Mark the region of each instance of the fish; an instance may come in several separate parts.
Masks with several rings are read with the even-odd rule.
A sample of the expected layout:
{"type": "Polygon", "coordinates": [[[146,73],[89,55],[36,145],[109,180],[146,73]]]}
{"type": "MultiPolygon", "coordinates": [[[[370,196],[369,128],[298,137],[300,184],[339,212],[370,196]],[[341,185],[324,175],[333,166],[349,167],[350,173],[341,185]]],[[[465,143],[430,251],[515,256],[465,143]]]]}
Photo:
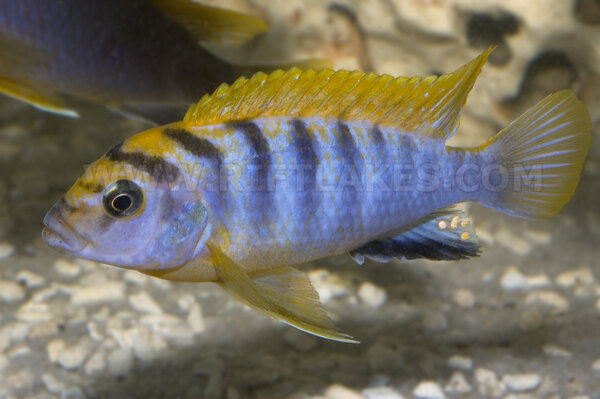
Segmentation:
{"type": "Polygon", "coordinates": [[[335,341],[358,342],[333,324],[308,276],[297,267],[335,255],[347,255],[361,265],[368,259],[384,263],[397,259],[459,260],[480,256],[480,247],[471,217],[454,206],[462,202],[475,202],[519,218],[544,218],[557,214],[574,194],[591,141],[591,121],[586,107],[571,90],[559,91],[541,100],[488,141],[474,148],[451,147],[446,142],[456,131],[461,110],[492,48],[455,71],[446,75],[408,78],[351,71],[289,69],[257,74],[220,87],[191,106],[182,121],[146,130],[119,143],[93,163],[45,216],[42,238],[49,246],[67,254],[128,269],[171,281],[213,282],[250,307],[308,333],[335,341]]]}
{"type": "MultiPolygon", "coordinates": [[[[265,66],[240,66],[224,61],[205,49],[206,45],[238,46],[249,41],[268,29],[267,24],[258,18],[227,10],[202,5],[190,0],[62,0],[58,3],[41,0],[0,0],[0,92],[42,110],[70,117],[78,117],[79,113],[73,104],[72,97],[105,104],[108,108],[122,114],[160,123],[180,120],[191,103],[215,89],[223,82],[232,82],[241,75],[249,76],[265,66]]],[[[331,65],[325,60],[308,60],[299,62],[300,66],[331,65]]]]}

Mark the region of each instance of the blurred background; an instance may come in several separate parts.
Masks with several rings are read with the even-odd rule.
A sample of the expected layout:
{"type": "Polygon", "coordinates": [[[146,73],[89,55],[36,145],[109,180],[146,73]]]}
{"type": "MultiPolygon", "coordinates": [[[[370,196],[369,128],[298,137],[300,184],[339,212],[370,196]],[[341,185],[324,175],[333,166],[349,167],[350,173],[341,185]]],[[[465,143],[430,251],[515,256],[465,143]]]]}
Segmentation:
{"type": "Polygon", "coordinates": [[[148,127],[147,122],[128,118],[94,102],[70,98],[81,117],[74,119],[40,111],[24,103],[0,95],[0,398],[315,398],[339,399],[460,398],[600,398],[600,0],[216,0],[201,2],[250,14],[268,22],[270,29],[241,47],[210,46],[212,52],[231,62],[258,65],[286,63],[309,58],[328,58],[336,67],[407,76],[450,73],[492,44],[497,45],[471,94],[462,115],[460,128],[451,145],[477,146],[550,92],[572,88],[588,107],[594,127],[592,145],[577,192],[561,214],[549,220],[533,221],[515,219],[475,205],[469,207],[484,248],[480,257],[460,262],[396,261],[385,265],[367,261],[362,267],[345,255],[305,266],[336,324],[362,342],[358,345],[336,343],[310,336],[249,310],[212,284],[173,283],[60,255],[46,247],[40,238],[43,215],[90,163],[117,142],[148,127]]]}

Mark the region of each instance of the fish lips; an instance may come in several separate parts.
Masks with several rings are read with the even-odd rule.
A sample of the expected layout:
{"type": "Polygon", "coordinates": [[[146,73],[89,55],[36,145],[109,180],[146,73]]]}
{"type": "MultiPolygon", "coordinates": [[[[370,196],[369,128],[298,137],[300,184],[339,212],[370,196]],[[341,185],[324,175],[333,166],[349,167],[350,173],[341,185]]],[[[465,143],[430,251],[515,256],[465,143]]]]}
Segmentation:
{"type": "Polygon", "coordinates": [[[61,201],[60,201],[52,207],[45,216],[43,221],[44,227],[42,231],[42,239],[51,247],[62,252],[71,253],[76,253],[82,250],[88,242],[76,232],[72,227],[67,224],[62,215],[62,209],[61,201]]]}

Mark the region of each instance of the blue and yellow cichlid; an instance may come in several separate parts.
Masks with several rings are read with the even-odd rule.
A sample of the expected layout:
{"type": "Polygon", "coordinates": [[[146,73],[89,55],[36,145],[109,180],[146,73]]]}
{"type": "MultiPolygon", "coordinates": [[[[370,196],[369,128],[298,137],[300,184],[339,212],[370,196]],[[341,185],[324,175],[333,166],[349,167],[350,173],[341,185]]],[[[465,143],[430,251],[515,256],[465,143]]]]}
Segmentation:
{"type": "Polygon", "coordinates": [[[93,164],[46,216],[43,238],[51,246],[67,253],[175,281],[213,281],[252,307],[309,333],[335,340],[353,342],[352,337],[337,330],[327,316],[307,276],[295,268],[299,264],[338,254],[349,254],[360,264],[366,257],[385,262],[393,258],[462,259],[478,254],[478,243],[468,216],[447,208],[456,203],[471,200],[511,215],[530,218],[547,217],[559,212],[574,193],[591,140],[591,123],[586,109],[570,90],[549,95],[479,148],[449,148],[444,142],[455,132],[461,108],[491,49],[455,72],[441,77],[401,78],[345,71],[292,69],[240,79],[230,86],[224,85],[191,107],[183,121],[145,131],[114,147],[93,164]]]}
{"type": "MultiPolygon", "coordinates": [[[[102,103],[122,113],[156,117],[158,111],[170,122],[180,119],[191,102],[216,89],[221,82],[232,82],[241,75],[257,72],[256,68],[237,66],[219,59],[203,48],[204,43],[232,46],[246,42],[267,29],[267,25],[260,19],[234,12],[201,5],[192,0],[64,0],[57,2],[42,0],[0,0],[0,92],[29,103],[43,110],[69,116],[78,116],[77,112],[65,99],[64,94],[102,103]],[[176,119],[170,119],[171,111],[177,113],[176,119]]],[[[316,61],[310,65],[321,65],[316,61]]]]}

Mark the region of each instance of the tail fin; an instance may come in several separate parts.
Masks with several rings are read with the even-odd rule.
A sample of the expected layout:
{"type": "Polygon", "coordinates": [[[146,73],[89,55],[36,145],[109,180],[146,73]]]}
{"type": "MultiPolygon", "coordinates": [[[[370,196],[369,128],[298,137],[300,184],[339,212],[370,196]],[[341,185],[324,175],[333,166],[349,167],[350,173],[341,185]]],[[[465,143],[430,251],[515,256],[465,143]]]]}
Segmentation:
{"type": "Polygon", "coordinates": [[[508,175],[502,190],[487,192],[482,199],[482,204],[514,216],[528,218],[540,218],[549,217],[558,213],[570,199],[576,189],[591,140],[591,122],[586,107],[579,101],[571,90],[565,90],[550,95],[531,108],[501,131],[482,147],[483,151],[482,156],[500,166],[508,175]]]}

